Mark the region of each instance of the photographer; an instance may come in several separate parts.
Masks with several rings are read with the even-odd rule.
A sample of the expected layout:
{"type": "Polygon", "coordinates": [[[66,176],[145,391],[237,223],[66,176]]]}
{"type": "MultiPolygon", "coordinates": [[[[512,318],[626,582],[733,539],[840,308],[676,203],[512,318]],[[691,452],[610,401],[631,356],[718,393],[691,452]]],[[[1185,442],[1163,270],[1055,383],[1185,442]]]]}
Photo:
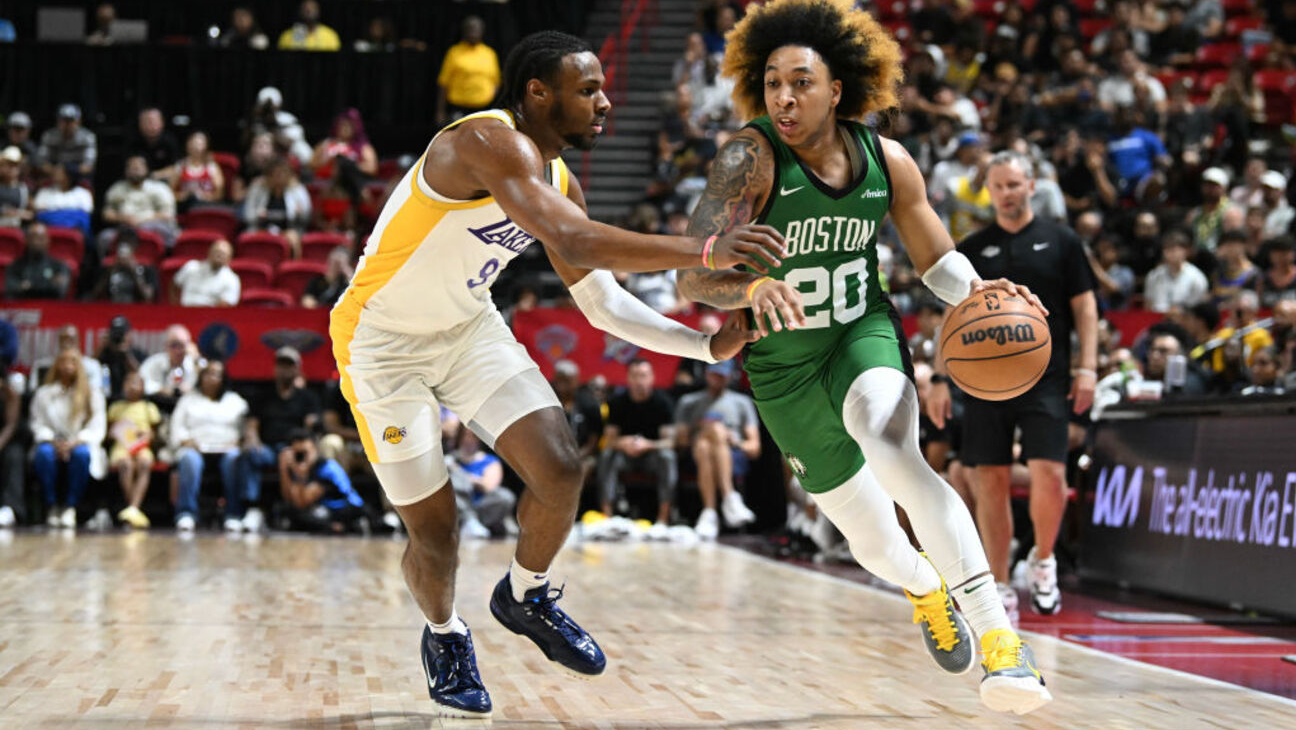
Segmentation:
{"type": "Polygon", "coordinates": [[[147,359],[148,354],[134,345],[131,324],[125,316],[119,314],[111,320],[106,341],[98,354],[98,360],[109,371],[110,391],[110,399],[118,399],[121,395],[125,375],[139,370],[143,361],[147,359]]]}
{"type": "Polygon", "coordinates": [[[290,434],[288,447],[279,453],[278,462],[282,498],[286,504],[286,513],[294,528],[308,531],[341,533],[358,524],[366,515],[364,502],[354,489],[345,471],[335,460],[320,458],[313,435],[305,429],[296,429],[290,434]]]}
{"type": "Polygon", "coordinates": [[[93,299],[104,300],[114,303],[132,304],[153,303],[157,289],[157,272],[151,267],[140,263],[135,257],[135,251],[138,239],[134,229],[124,227],[119,231],[116,244],[116,255],[111,266],[104,269],[93,293],[93,299]]]}

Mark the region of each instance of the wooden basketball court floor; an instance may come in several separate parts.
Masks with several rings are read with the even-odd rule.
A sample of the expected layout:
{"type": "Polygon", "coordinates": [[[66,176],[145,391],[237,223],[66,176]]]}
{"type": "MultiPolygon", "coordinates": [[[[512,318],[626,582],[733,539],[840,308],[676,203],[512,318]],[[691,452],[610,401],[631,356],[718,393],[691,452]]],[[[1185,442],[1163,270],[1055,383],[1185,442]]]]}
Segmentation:
{"type": "MultiPolygon", "coordinates": [[[[532,645],[498,627],[487,611],[488,592],[505,571],[512,550],[508,543],[463,544],[458,609],[474,631],[482,675],[496,705],[491,728],[613,730],[971,728],[1159,730],[1296,728],[1296,702],[1118,658],[1044,636],[1030,637],[1056,699],[1048,708],[1026,717],[990,713],[977,701],[977,673],[955,678],[940,673],[926,655],[904,599],[888,593],[715,545],[590,544],[565,550],[554,574],[569,581],[565,607],[602,643],[612,663],[606,676],[578,681],[553,669],[532,645]]],[[[401,541],[274,536],[261,538],[134,533],[101,536],[24,532],[0,534],[0,728],[480,728],[487,722],[437,719],[427,698],[418,655],[420,617],[400,578],[401,541]]]]}

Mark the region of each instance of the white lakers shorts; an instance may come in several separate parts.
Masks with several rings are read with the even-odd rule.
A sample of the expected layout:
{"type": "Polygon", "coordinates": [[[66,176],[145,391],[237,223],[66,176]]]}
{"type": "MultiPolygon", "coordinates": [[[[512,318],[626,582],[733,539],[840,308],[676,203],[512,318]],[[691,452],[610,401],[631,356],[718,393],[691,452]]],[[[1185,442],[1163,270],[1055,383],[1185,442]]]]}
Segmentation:
{"type": "Polygon", "coordinates": [[[528,414],[547,407],[562,407],[549,384],[495,309],[488,309],[473,319],[434,335],[395,334],[355,322],[348,342],[344,322],[334,321],[334,350],[338,358],[343,392],[352,407],[367,457],[376,464],[401,462],[433,452],[435,465],[434,484],[407,485],[418,494],[395,494],[391,485],[383,484],[389,500],[398,505],[408,504],[426,495],[428,486],[439,487],[446,479],[441,443],[440,406],[444,405],[491,446],[508,427],[528,414]]]}

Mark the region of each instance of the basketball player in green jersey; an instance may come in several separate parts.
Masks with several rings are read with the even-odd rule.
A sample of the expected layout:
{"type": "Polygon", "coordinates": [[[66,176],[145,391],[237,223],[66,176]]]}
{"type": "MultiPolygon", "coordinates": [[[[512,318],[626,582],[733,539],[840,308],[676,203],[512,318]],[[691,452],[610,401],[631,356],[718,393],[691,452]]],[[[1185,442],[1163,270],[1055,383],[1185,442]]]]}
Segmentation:
{"type": "Polygon", "coordinates": [[[738,270],[692,269],[679,273],[679,288],[689,298],[726,309],[750,308],[764,338],[750,346],[745,364],[760,415],[805,489],[849,541],[854,557],[871,572],[905,588],[930,653],[941,667],[953,673],[968,672],[977,658],[968,624],[980,638],[984,671],[979,694],[989,708],[1023,714],[1051,700],[1031,653],[1008,622],[970,513],[955,491],[927,466],[917,445],[918,402],[907,349],[895,313],[879,282],[875,231],[889,214],[925,284],[946,302],[955,305],[973,293],[994,288],[1022,294],[1038,306],[1035,296],[1006,280],[981,281],[928,204],[921,173],[904,149],[855,120],[896,105],[902,64],[898,45],[870,15],[853,9],[853,0],[775,0],[751,12],[727,36],[723,72],[735,80],[735,106],[751,121],[719,152],[689,230],[695,236],[719,235],[734,226],[760,221],[781,231],[787,244],[784,265],[769,277],[738,270]],[[896,518],[893,501],[904,507],[931,562],[910,545],[896,518]],[[958,600],[963,615],[955,611],[950,595],[958,600]]]}

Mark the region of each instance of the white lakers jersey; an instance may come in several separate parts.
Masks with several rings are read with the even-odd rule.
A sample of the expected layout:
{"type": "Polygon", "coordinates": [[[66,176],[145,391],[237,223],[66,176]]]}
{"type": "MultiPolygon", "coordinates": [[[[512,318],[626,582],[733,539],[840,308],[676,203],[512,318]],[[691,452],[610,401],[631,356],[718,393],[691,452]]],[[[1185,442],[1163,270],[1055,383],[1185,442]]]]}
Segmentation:
{"type": "MultiPolygon", "coordinates": [[[[507,264],[536,239],[510,220],[493,197],[467,201],[450,200],[432,190],[422,175],[426,152],[404,177],[386,203],[367,242],[352,282],[334,309],[334,316],[344,315],[366,325],[394,333],[423,334],[444,331],[494,306],[489,294],[490,287],[507,264]]],[[[561,158],[549,162],[549,175],[553,185],[566,195],[569,174],[561,158]]],[[[496,118],[516,129],[512,114],[504,110],[488,110],[466,116],[457,123],[476,118],[496,118]]]]}

